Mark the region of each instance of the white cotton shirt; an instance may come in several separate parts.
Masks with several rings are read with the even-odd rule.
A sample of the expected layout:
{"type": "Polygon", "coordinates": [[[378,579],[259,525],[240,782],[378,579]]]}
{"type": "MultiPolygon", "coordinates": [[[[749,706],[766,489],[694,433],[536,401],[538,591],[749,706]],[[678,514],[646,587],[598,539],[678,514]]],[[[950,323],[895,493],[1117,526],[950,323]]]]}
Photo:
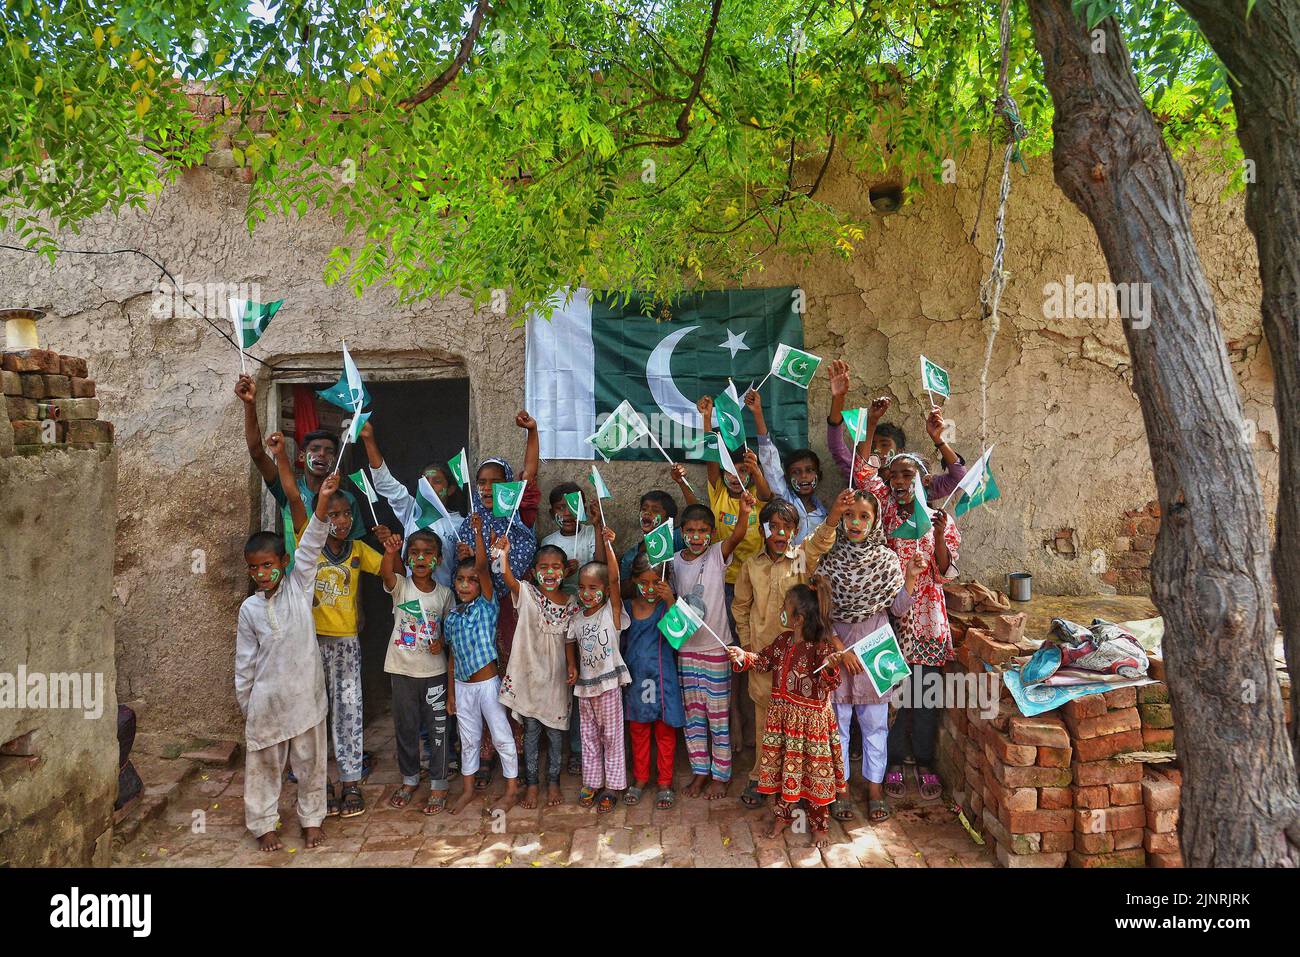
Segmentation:
{"type": "Polygon", "coordinates": [[[411,578],[399,576],[392,591],[394,611],[394,623],[387,649],[384,666],[386,673],[418,678],[433,677],[447,673],[447,660],[445,647],[436,654],[429,653],[429,645],[442,637],[442,620],[447,611],[454,603],[453,593],[446,586],[435,582],[434,591],[422,592],[411,578]],[[415,599],[419,600],[425,618],[422,624],[418,615],[397,606],[415,599]]]}

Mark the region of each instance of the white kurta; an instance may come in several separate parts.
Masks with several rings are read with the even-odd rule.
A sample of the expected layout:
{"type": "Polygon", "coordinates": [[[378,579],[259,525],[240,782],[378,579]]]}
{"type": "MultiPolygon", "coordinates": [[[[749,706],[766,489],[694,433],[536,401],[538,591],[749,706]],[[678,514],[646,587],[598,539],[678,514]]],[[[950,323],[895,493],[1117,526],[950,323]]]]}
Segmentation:
{"type": "Polygon", "coordinates": [[[235,693],[246,720],[246,746],[250,751],[266,748],[306,732],[325,719],[327,712],[326,686],[312,612],[317,561],[328,534],[328,525],[313,514],[298,543],[293,570],[285,577],[270,600],[260,592],[244,600],[239,611],[235,665],[235,693]]]}

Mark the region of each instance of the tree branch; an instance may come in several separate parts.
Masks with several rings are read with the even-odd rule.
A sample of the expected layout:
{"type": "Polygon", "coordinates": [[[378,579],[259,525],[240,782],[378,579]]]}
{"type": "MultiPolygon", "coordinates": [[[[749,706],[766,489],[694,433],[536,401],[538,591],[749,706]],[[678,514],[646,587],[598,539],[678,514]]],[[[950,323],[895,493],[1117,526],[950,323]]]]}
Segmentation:
{"type": "Polygon", "coordinates": [[[410,110],[437,95],[456,78],[469,59],[475,43],[480,35],[485,17],[491,8],[488,0],[478,0],[468,29],[451,64],[440,75],[418,92],[398,103],[399,108],[410,110]]]}

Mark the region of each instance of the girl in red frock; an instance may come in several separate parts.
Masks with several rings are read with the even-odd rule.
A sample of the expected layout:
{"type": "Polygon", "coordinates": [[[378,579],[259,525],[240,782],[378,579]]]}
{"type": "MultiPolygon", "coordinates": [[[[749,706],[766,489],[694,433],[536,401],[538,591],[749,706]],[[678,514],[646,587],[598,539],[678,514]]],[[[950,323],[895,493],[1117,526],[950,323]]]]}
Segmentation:
{"type": "Polygon", "coordinates": [[[776,795],[773,803],[775,816],[766,836],[775,837],[790,824],[796,804],[804,800],[815,846],[828,846],[828,807],[845,785],[845,775],[839,742],[838,726],[831,704],[832,694],[840,682],[839,664],[842,654],[833,647],[829,583],[814,576],[812,587],[800,583],[787,592],[780,617],[785,630],[760,653],[747,652],[735,645],[727,648],[736,671],[750,669],[773,673],[771,702],[762,734],[758,792],[776,795]]]}

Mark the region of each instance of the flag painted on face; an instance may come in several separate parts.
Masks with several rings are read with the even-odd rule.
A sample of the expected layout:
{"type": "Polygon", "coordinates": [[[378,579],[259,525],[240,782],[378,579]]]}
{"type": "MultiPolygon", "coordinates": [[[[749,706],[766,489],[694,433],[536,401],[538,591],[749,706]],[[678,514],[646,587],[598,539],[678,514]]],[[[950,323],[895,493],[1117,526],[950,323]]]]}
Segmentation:
{"type": "Polygon", "coordinates": [[[728,380],[727,387],[714,400],[714,417],[718,430],[722,435],[727,448],[734,452],[746,445],[746,435],[743,417],[743,407],[738,396],[733,382],[728,380]]]}
{"type": "Polygon", "coordinates": [[[283,304],[284,299],[265,304],[231,298],[228,302],[237,340],[243,349],[247,349],[257,342],[283,304]]]}
{"type": "Polygon", "coordinates": [[[574,515],[579,523],[586,521],[587,519],[583,497],[581,492],[565,493],[564,498],[565,504],[574,515]]]}
{"type": "Polygon", "coordinates": [[[888,536],[896,539],[919,540],[932,528],[932,523],[926,503],[926,493],[919,472],[914,477],[912,514],[896,529],[888,536]]]}
{"type": "MultiPolygon", "coordinates": [[[[803,344],[802,314],[794,308],[802,297],[796,287],[715,291],[681,297],[666,304],[650,297],[605,295],[579,288],[549,316],[533,315],[527,322],[525,405],[539,420],[542,458],[596,458],[586,440],[608,414],[626,400],[648,420],[656,438],[674,461],[685,461],[686,443],[697,436],[703,424],[695,402],[702,395],[720,395],[730,377],[740,386],[762,379],[772,369],[774,354],[782,343],[798,350],[803,344]]],[[[807,445],[808,419],[807,391],[775,376],[764,387],[764,409],[773,440],[782,456],[807,445]]],[[[625,451],[619,458],[644,461],[661,458],[660,451],[647,441],[625,451]]],[[[747,434],[754,434],[752,420],[744,422],[747,434]]]]}
{"type": "Polygon", "coordinates": [[[462,447],[462,450],[448,462],[449,467],[454,479],[462,489],[467,488],[469,483],[469,474],[468,470],[466,449],[462,447]]]}
{"type": "Polygon", "coordinates": [[[647,434],[648,429],[644,420],[626,400],[616,407],[609,417],[599,429],[585,440],[589,444],[607,460],[647,434]]]}
{"type": "Polygon", "coordinates": [[[817,356],[781,342],[777,349],[770,372],[772,376],[807,390],[822,360],[817,356]]]}
{"type": "Polygon", "coordinates": [[[986,502],[1000,498],[1000,490],[991,471],[989,459],[993,448],[989,448],[980,458],[963,478],[957,487],[961,494],[954,509],[954,514],[959,517],[974,508],[986,502]]]}
{"type": "Polygon", "coordinates": [[[671,559],[673,555],[673,519],[669,518],[644,536],[647,558],[652,565],[659,565],[671,559]]]}
{"type": "Polygon", "coordinates": [[[883,696],[908,677],[912,670],[905,660],[895,634],[889,624],[884,624],[855,643],[848,649],[858,656],[877,695],[883,696]]]}
{"type": "Polygon", "coordinates": [[[592,466],[590,481],[594,487],[598,499],[607,499],[613,497],[595,465],[592,466]]]}
{"type": "Polygon", "coordinates": [[[702,627],[703,622],[689,604],[678,599],[658,623],[658,629],[674,649],[678,649],[702,627]]]}
{"type": "Polygon", "coordinates": [[[421,476],[416,488],[414,499],[414,506],[407,524],[406,532],[408,536],[415,530],[432,528],[441,517],[451,520],[450,514],[441,500],[425,477],[421,476]]]}
{"type": "Polygon", "coordinates": [[[924,390],[947,398],[950,394],[949,375],[946,371],[923,355],[920,356],[922,384],[924,390]]]}
{"type": "Polygon", "coordinates": [[[358,489],[362,491],[372,505],[378,501],[378,497],[370,483],[364,471],[360,469],[353,473],[350,473],[348,477],[358,489]]]}
{"type": "Polygon", "coordinates": [[[514,514],[523,495],[526,483],[522,481],[514,482],[495,482],[492,486],[493,513],[495,517],[510,517],[514,514]]]}

